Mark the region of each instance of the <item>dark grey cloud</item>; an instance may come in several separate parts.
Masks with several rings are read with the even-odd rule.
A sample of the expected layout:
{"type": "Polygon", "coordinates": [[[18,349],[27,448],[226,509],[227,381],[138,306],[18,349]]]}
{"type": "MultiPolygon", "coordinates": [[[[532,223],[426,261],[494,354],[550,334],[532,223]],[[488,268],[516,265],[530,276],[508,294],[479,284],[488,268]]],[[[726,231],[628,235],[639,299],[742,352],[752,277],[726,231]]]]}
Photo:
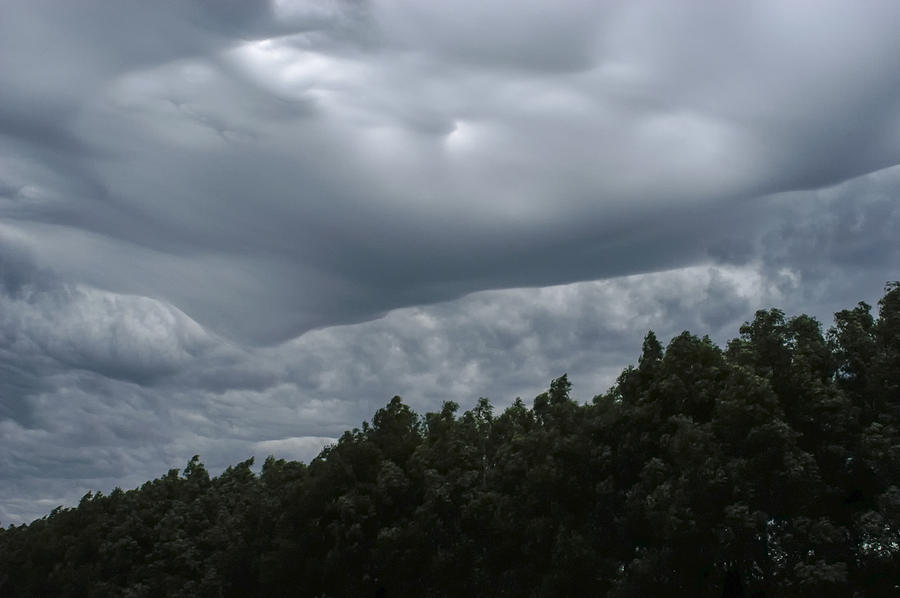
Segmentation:
{"type": "Polygon", "coordinates": [[[114,291],[164,298],[213,330],[239,341],[277,342],[314,327],[364,320],[400,306],[445,300],[477,290],[593,279],[699,263],[715,239],[740,228],[733,206],[764,194],[820,187],[897,163],[898,84],[892,3],[856,7],[821,3],[813,20],[807,10],[768,2],[732,10],[700,3],[667,7],[654,3],[525,3],[512,12],[504,2],[458,3],[443,7],[396,1],[358,2],[21,4],[4,35],[4,145],[11,157],[2,174],[5,188],[17,191],[2,211],[8,226],[28,234],[38,259],[71,279],[114,291]]]}
{"type": "Polygon", "coordinates": [[[896,279],[900,145],[900,43],[893,30],[900,8],[891,2],[790,4],[772,1],[726,8],[713,3],[606,2],[453,2],[315,0],[144,2],[22,0],[0,7],[0,355],[1,521],[25,520],[93,489],[138,483],[201,453],[213,468],[268,451],[304,459],[398,392],[423,412],[446,400],[530,398],[561,372],[569,372],[581,400],[603,391],[636,355],[647,328],[666,340],[687,328],[723,342],[758,308],[780,306],[789,312],[809,311],[827,323],[831,311],[876,298],[885,279],[896,279]]]}

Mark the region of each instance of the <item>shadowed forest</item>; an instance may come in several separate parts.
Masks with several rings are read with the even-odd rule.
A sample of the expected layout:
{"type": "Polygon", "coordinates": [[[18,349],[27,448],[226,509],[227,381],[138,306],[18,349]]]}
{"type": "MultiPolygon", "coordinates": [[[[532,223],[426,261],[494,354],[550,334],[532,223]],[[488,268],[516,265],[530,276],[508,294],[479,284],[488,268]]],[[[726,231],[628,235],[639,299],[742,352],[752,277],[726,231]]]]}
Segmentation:
{"type": "Polygon", "coordinates": [[[457,403],[445,403],[440,412],[416,415],[398,396],[307,464],[268,458],[257,475],[249,459],[212,478],[198,458],[135,490],[85,495],[76,508],[59,508],[31,524],[0,529],[0,597],[487,596],[861,596],[900,596],[900,383],[900,282],[888,283],[875,311],[865,303],[837,313],[828,330],[808,315],[788,317],[778,309],[757,312],[725,349],[685,331],[664,347],[650,331],[636,366],[624,369],[613,388],[584,405],[569,399],[570,383],[564,374],[528,406],[520,399],[498,414],[485,398],[462,414],[457,403]]]}

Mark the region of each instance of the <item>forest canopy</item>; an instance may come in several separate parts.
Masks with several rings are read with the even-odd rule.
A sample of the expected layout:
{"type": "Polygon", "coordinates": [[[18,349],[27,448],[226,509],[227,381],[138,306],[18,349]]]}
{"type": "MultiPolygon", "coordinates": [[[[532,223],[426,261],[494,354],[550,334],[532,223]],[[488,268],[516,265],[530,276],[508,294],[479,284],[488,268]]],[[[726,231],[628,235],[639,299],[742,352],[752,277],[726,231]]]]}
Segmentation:
{"type": "Polygon", "coordinates": [[[161,596],[886,596],[899,594],[900,566],[900,282],[887,283],[876,313],[865,302],[837,313],[827,331],[810,315],[788,316],[778,309],[760,310],[724,348],[685,331],[664,346],[650,331],[636,365],[626,368],[609,391],[582,405],[571,399],[568,376],[560,376],[528,406],[519,399],[500,413],[483,397],[468,411],[449,401],[437,412],[417,415],[398,396],[307,464],[268,457],[257,475],[249,459],[212,478],[198,457],[137,489],[85,495],[76,508],[60,508],[30,524],[0,529],[0,596],[161,596]]]}

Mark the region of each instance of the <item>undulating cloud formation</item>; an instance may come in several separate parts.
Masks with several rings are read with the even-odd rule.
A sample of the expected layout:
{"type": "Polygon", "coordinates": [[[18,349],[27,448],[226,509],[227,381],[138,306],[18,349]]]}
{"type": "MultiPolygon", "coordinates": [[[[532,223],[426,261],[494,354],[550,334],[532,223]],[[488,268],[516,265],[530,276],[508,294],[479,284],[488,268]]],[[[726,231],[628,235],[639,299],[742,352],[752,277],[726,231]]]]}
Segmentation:
{"type": "Polygon", "coordinates": [[[623,366],[635,361],[643,334],[652,327],[664,341],[685,329],[725,342],[760,307],[810,312],[828,325],[831,312],[879,297],[884,281],[900,278],[900,4],[893,2],[620,2],[340,0],[261,1],[9,0],[0,5],[0,512],[3,524],[30,520],[89,491],[133,486],[200,453],[212,470],[254,455],[307,459],[398,393],[422,413],[452,399],[466,406],[485,395],[499,405],[538,394],[552,378],[568,371],[580,401],[606,390],[623,366]]]}

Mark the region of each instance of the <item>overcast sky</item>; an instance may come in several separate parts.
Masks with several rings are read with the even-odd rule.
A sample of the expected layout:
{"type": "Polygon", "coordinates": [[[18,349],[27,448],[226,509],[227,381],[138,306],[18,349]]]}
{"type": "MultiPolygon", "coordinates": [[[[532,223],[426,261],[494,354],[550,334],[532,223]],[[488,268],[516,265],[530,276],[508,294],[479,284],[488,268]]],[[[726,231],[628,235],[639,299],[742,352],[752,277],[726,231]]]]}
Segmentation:
{"type": "Polygon", "coordinates": [[[0,523],[25,522],[92,491],[134,487],[199,454],[214,472],[252,455],[310,459],[328,441],[365,420],[397,393],[423,414],[451,398],[469,408],[483,395],[502,408],[518,395],[528,401],[567,371],[580,401],[606,391],[623,367],[636,361],[643,334],[653,328],[664,342],[685,329],[723,343],[760,307],[811,313],[828,326],[834,311],[879,298],[884,281],[900,278],[900,5],[891,1],[620,2],[570,1],[274,0],[4,0],[0,6],[0,523]]]}

